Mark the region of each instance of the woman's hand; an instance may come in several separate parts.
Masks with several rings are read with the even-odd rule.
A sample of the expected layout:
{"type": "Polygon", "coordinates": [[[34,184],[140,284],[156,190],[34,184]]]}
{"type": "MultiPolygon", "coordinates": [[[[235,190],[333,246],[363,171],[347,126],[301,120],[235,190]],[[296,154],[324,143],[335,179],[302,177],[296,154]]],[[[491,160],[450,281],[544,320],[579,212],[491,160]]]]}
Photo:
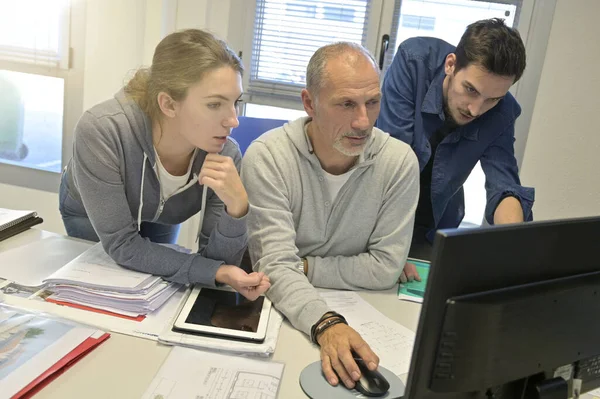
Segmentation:
{"type": "Polygon", "coordinates": [[[245,216],[248,210],[248,197],[232,158],[216,154],[207,154],[198,178],[199,183],[211,188],[224,203],[228,214],[233,217],[238,218],[245,216]]]}
{"type": "Polygon", "coordinates": [[[270,280],[264,273],[260,272],[247,273],[242,269],[233,265],[221,265],[217,271],[216,278],[217,282],[229,285],[248,299],[254,301],[261,295],[267,291],[270,286],[270,280]]]}

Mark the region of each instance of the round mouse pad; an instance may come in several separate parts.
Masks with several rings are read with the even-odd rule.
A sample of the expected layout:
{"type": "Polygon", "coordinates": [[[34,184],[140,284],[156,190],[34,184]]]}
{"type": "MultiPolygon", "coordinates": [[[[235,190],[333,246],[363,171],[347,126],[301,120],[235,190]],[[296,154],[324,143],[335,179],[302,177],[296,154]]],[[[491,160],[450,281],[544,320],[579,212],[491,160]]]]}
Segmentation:
{"type": "MultiPolygon", "coordinates": [[[[304,392],[311,398],[318,399],[322,398],[333,399],[366,398],[365,396],[355,389],[347,389],[341,382],[336,386],[331,386],[326,380],[321,368],[321,362],[317,361],[307,366],[300,374],[300,385],[304,392]]],[[[400,398],[404,395],[405,387],[400,378],[390,371],[379,365],[378,371],[386,378],[390,385],[389,392],[379,397],[389,399],[396,398],[400,398]]]]}

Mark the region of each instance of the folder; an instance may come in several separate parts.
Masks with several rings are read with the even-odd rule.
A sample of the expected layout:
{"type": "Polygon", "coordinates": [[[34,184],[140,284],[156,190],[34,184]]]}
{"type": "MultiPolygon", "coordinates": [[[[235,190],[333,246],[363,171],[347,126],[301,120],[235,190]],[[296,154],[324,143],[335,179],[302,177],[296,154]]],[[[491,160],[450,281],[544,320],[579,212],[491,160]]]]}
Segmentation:
{"type": "Polygon", "coordinates": [[[90,337],[80,344],[51,367],[35,379],[20,391],[11,397],[11,399],[23,399],[30,398],[76,363],[99,345],[110,337],[110,334],[106,333],[97,338],[90,337]]]}
{"type": "Polygon", "coordinates": [[[134,321],[141,322],[146,318],[145,315],[138,315],[137,317],[125,315],[105,310],[99,309],[89,306],[82,305],[78,304],[55,300],[46,297],[46,301],[55,304],[93,312],[107,315],[121,318],[134,321]]]}
{"type": "Polygon", "coordinates": [[[27,311],[0,304],[0,396],[15,399],[26,398],[31,396],[57,377],[84,356],[109,338],[110,334],[98,329],[58,318],[52,318],[40,313],[27,311]]]}

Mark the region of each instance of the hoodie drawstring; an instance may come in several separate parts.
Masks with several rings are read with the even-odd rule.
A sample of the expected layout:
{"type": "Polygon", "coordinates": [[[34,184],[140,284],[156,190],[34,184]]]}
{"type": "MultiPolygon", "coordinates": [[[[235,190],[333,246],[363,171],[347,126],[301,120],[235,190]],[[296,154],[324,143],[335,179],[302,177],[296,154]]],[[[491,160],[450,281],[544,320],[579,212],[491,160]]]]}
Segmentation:
{"type": "Polygon", "coordinates": [[[198,242],[200,234],[201,234],[205,210],[207,191],[207,186],[203,184],[203,191],[202,198],[201,209],[199,217],[199,224],[196,239],[196,243],[198,242]]]}
{"type": "Polygon", "coordinates": [[[144,156],[143,163],[141,180],[140,197],[140,201],[139,199],[140,204],[138,210],[138,216],[137,220],[138,228],[138,232],[140,231],[141,227],[142,210],[143,206],[143,197],[144,183],[144,179],[146,167],[147,156],[145,152],[144,151],[144,156]]]}

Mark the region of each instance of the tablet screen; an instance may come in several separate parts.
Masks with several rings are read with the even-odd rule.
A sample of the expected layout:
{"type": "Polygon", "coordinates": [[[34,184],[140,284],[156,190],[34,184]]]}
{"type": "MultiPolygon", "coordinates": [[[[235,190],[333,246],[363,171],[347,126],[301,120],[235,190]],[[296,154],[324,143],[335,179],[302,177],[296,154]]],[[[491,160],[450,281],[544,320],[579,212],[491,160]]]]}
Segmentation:
{"type": "Polygon", "coordinates": [[[256,301],[250,301],[237,292],[208,289],[201,289],[185,321],[185,323],[223,328],[241,331],[257,332],[264,299],[261,295],[256,301]]]}

